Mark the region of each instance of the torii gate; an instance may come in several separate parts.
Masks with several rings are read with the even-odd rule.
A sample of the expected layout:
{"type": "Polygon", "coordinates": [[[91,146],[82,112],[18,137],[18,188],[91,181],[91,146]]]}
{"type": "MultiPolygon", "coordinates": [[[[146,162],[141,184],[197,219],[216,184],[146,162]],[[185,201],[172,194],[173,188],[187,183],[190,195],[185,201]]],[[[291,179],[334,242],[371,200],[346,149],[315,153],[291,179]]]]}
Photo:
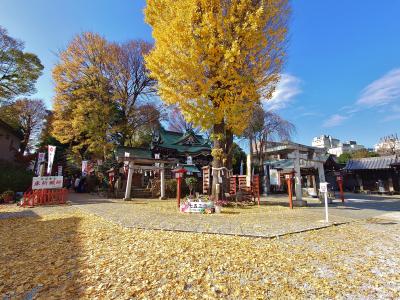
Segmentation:
{"type": "Polygon", "coordinates": [[[160,196],[161,199],[165,199],[165,164],[172,164],[176,162],[175,158],[174,160],[153,159],[147,158],[127,157],[119,157],[118,160],[121,161],[128,162],[128,173],[127,182],[124,200],[129,200],[131,197],[132,178],[134,169],[151,170],[160,170],[161,191],[160,196]]]}

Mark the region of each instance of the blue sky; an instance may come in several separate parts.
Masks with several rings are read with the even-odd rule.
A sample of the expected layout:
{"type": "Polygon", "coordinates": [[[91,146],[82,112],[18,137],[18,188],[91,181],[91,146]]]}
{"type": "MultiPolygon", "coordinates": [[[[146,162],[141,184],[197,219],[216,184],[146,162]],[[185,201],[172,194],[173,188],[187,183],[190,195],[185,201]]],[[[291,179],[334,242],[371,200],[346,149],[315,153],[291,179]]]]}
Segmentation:
{"type": "MultiPolygon", "coordinates": [[[[272,100],[266,106],[273,108],[297,126],[297,134],[293,140],[310,145],[313,137],[324,133],[332,135],[343,140],[354,139],[367,146],[371,146],[378,141],[379,137],[393,133],[400,133],[400,17],[400,1],[394,0],[375,1],[371,0],[309,0],[305,1],[292,1],[292,14],[288,47],[288,59],[284,69],[281,82],[272,100]]],[[[0,24],[8,29],[10,35],[25,41],[26,50],[37,54],[45,66],[44,74],[37,83],[37,93],[32,96],[43,98],[50,107],[53,93],[51,70],[57,60],[56,53],[65,47],[75,34],[85,31],[95,31],[110,40],[121,41],[138,38],[151,40],[151,30],[143,21],[142,9],[145,5],[145,0],[75,0],[63,1],[37,0],[33,1],[21,0],[0,0],[0,24]]]]}

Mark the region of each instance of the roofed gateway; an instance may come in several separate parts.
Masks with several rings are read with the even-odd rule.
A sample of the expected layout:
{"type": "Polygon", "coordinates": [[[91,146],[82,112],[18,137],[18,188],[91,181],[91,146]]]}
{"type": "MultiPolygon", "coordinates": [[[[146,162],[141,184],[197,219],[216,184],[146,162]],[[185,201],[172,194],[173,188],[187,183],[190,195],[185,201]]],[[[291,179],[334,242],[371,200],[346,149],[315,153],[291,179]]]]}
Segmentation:
{"type": "MultiPolygon", "coordinates": [[[[182,168],[186,169],[188,175],[201,176],[201,167],[209,165],[212,160],[211,151],[211,145],[207,139],[191,130],[182,133],[165,130],[162,126],[158,130],[153,132],[152,141],[148,148],[128,147],[119,147],[116,151],[116,156],[119,161],[129,161],[133,170],[131,186],[133,187],[133,194],[139,194],[143,196],[144,189],[153,187],[154,179],[159,179],[161,175],[167,179],[172,177],[171,170],[178,166],[182,168]]],[[[126,192],[126,196],[130,193],[126,192]]]]}

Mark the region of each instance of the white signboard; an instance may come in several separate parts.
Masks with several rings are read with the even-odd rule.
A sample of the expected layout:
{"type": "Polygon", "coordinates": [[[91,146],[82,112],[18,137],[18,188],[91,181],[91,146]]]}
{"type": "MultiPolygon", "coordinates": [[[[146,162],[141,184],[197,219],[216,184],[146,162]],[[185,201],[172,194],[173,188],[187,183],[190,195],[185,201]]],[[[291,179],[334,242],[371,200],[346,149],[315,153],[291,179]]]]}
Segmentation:
{"type": "Polygon", "coordinates": [[[325,222],[327,223],[329,222],[328,209],[328,182],[321,182],[320,185],[320,192],[323,193],[324,193],[325,211],[325,222]]]}
{"type": "Polygon", "coordinates": [[[270,178],[270,184],[273,185],[280,185],[280,177],[278,171],[279,170],[274,169],[270,169],[270,174],[269,172],[270,178]]]}
{"type": "Polygon", "coordinates": [[[32,190],[39,189],[58,189],[63,187],[63,176],[48,176],[44,177],[33,177],[32,186],[32,190]]]}
{"type": "Polygon", "coordinates": [[[326,182],[321,182],[320,185],[320,192],[325,193],[327,193],[327,187],[328,183],[326,182]]]}
{"type": "Polygon", "coordinates": [[[192,165],[193,163],[193,161],[192,156],[187,156],[187,163],[188,165],[192,165]]]}

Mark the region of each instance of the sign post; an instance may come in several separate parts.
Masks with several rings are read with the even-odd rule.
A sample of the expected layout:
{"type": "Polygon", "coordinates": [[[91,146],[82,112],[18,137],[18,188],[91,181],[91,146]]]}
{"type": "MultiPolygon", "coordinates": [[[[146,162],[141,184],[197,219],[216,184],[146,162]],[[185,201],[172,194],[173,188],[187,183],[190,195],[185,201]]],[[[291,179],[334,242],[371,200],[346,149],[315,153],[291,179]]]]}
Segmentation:
{"type": "Polygon", "coordinates": [[[289,205],[291,209],[293,209],[292,188],[292,181],[293,175],[291,174],[286,174],[285,177],[287,183],[288,189],[289,201],[289,205]]]}
{"type": "Polygon", "coordinates": [[[339,187],[340,195],[342,202],[343,203],[344,203],[344,199],[343,184],[343,176],[340,175],[336,177],[337,183],[339,187]]]}
{"type": "Polygon", "coordinates": [[[328,209],[328,189],[327,187],[328,183],[326,182],[321,182],[320,185],[320,192],[323,193],[324,193],[325,211],[325,222],[327,223],[329,222],[328,209]]]}
{"type": "Polygon", "coordinates": [[[178,211],[180,208],[180,204],[181,186],[181,182],[183,175],[183,174],[187,172],[186,169],[181,168],[181,169],[171,171],[175,173],[175,177],[177,180],[177,203],[178,211]]]}

